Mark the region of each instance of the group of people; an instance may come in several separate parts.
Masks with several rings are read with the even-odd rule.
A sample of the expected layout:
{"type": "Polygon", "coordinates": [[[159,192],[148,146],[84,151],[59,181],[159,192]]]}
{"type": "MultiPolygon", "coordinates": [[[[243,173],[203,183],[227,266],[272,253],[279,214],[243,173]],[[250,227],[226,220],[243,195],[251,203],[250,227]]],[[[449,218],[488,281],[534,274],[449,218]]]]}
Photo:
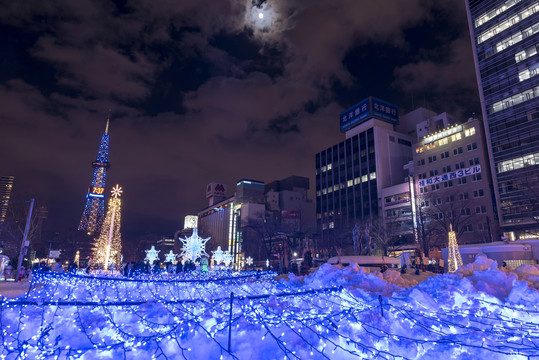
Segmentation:
{"type": "MultiPolygon", "coordinates": [[[[3,277],[4,275],[4,280],[14,279],[16,275],[16,267],[13,267],[9,261],[5,267],[4,266],[4,270],[3,277]]],[[[30,269],[26,269],[25,267],[21,265],[18,276],[18,281],[20,281],[23,279],[28,277],[31,272],[30,269]]]]}
{"type": "MultiPolygon", "coordinates": [[[[159,273],[165,271],[170,274],[188,273],[197,269],[197,265],[190,260],[186,260],[185,262],[179,261],[174,265],[171,261],[166,263],[163,270],[157,265],[152,266],[149,262],[131,262],[122,264],[121,273],[125,276],[131,276],[145,274],[159,273]]],[[[68,272],[73,273],[78,271],[79,267],[77,263],[73,262],[68,265],[62,263],[57,258],[56,261],[50,264],[44,261],[33,265],[32,269],[26,269],[22,265],[19,274],[19,281],[23,278],[28,277],[32,271],[42,271],[46,272],[50,271],[58,273],[68,272]]],[[[5,279],[13,279],[17,273],[9,261],[4,268],[3,274],[5,279]]],[[[209,262],[208,258],[204,257],[200,259],[200,271],[205,272],[209,271],[209,262]]],[[[87,274],[98,268],[89,265],[83,269],[87,274]]]]}
{"type": "MultiPolygon", "coordinates": [[[[188,260],[183,263],[180,261],[178,261],[175,266],[172,262],[166,262],[163,270],[157,265],[153,265],[148,262],[130,262],[123,265],[122,270],[122,274],[127,277],[135,275],[146,274],[159,273],[165,271],[170,274],[188,273],[196,270],[196,264],[189,260],[188,260]]],[[[209,262],[207,258],[202,258],[200,261],[200,270],[203,272],[207,272],[209,262]]]]}

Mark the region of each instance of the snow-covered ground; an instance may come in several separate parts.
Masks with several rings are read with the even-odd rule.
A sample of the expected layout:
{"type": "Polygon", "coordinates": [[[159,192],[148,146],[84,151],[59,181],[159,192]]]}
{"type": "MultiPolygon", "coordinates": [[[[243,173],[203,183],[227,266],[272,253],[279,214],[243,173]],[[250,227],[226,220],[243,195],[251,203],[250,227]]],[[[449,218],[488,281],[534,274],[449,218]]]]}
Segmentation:
{"type": "Polygon", "coordinates": [[[1,301],[1,359],[204,359],[444,359],[520,359],[539,358],[539,266],[524,265],[516,269],[498,268],[496,263],[480,256],[475,263],[461,267],[457,273],[433,276],[417,284],[412,275],[403,277],[395,271],[369,273],[355,265],[343,269],[325,264],[315,273],[305,277],[290,275],[287,279],[274,280],[270,273],[215,274],[212,279],[195,275],[188,277],[124,279],[120,277],[103,278],[58,274],[35,276],[29,293],[15,299],[1,301]]]}

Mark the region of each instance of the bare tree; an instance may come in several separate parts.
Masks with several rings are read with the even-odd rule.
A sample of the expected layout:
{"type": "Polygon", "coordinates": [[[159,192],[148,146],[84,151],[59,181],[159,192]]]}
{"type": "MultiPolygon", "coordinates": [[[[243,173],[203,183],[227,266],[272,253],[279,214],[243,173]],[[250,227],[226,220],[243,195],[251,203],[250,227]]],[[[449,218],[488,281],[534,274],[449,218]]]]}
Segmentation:
{"type": "MultiPolygon", "coordinates": [[[[12,259],[16,259],[20,250],[21,242],[24,234],[29,208],[29,201],[10,201],[7,211],[7,215],[0,228],[0,247],[2,247],[2,252],[12,259]]],[[[42,206],[35,206],[30,221],[30,225],[27,239],[31,245],[41,242],[41,234],[43,222],[46,218],[46,209],[42,206]]]]}
{"type": "Polygon", "coordinates": [[[416,207],[418,238],[421,243],[424,252],[427,254],[431,246],[436,245],[443,246],[447,240],[447,234],[450,230],[450,225],[456,234],[458,240],[478,219],[478,215],[472,211],[473,207],[473,200],[465,194],[455,189],[450,191],[424,193],[418,196],[416,207]]]}
{"type": "Polygon", "coordinates": [[[387,256],[388,248],[393,245],[394,245],[397,239],[392,233],[387,224],[382,217],[376,217],[370,224],[368,236],[369,236],[372,243],[374,244],[375,248],[381,251],[383,256],[387,256]]]}

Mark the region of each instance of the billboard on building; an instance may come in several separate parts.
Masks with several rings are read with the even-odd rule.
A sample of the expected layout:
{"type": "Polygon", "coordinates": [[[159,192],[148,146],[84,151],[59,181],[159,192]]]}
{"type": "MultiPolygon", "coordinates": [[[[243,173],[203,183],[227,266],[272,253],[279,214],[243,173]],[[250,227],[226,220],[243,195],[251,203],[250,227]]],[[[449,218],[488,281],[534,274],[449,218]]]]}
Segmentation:
{"type": "Polygon", "coordinates": [[[398,113],[398,107],[395,105],[373,97],[369,97],[340,114],[340,127],[341,131],[346,131],[360,124],[364,121],[370,118],[375,118],[395,124],[399,124],[398,113]]]}
{"type": "Polygon", "coordinates": [[[419,180],[418,184],[420,188],[423,187],[460,178],[467,176],[476,174],[481,173],[481,165],[476,165],[471,167],[454,171],[425,179],[419,180]]]}
{"type": "Polygon", "coordinates": [[[196,229],[198,226],[198,216],[192,215],[186,215],[184,219],[184,229],[196,229]]]}
{"type": "Polygon", "coordinates": [[[287,230],[292,231],[299,231],[300,229],[300,222],[301,218],[300,213],[299,211],[291,210],[282,210],[281,213],[281,223],[287,230]]]}
{"type": "Polygon", "coordinates": [[[209,198],[215,196],[220,196],[225,197],[226,195],[226,185],[222,183],[215,182],[211,182],[213,183],[208,184],[206,190],[206,198],[209,198]]]}

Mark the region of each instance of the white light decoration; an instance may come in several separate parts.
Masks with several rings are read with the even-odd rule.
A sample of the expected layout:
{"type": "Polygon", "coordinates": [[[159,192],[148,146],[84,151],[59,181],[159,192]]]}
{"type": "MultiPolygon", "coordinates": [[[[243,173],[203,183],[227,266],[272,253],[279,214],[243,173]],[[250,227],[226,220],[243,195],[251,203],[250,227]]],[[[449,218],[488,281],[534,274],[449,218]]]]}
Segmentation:
{"type": "Polygon", "coordinates": [[[174,262],[176,259],[177,255],[173,253],[173,252],[171,249],[169,253],[165,255],[165,262],[174,262]]]}
{"type": "Polygon", "coordinates": [[[215,265],[219,265],[219,264],[223,263],[224,257],[224,253],[219,245],[216,250],[217,251],[212,251],[212,258],[214,261],[215,265]]]}
{"type": "Polygon", "coordinates": [[[154,249],[156,248],[152,245],[151,249],[149,250],[145,250],[146,254],[145,261],[147,261],[151,264],[153,264],[154,261],[159,259],[158,254],[161,251],[154,249]]]}
{"type": "Polygon", "coordinates": [[[452,228],[452,226],[450,223],[450,230],[448,234],[449,241],[448,246],[448,272],[454,273],[458,268],[458,267],[463,265],[463,264],[458,247],[457,238],[456,240],[456,235],[452,228]]]}
{"type": "Polygon", "coordinates": [[[223,261],[224,265],[228,267],[229,266],[233,263],[233,257],[232,253],[229,252],[231,251],[226,251],[224,252],[223,253],[223,261]]]}
{"type": "Polygon", "coordinates": [[[111,190],[112,196],[109,201],[107,211],[99,237],[95,239],[94,245],[93,258],[94,263],[106,270],[108,270],[110,266],[118,268],[121,264],[121,207],[121,200],[120,198],[123,191],[119,185],[117,185],[111,190]]]}
{"type": "MultiPolygon", "coordinates": [[[[385,288],[398,289],[398,285],[363,272],[322,266],[318,275],[294,281],[277,280],[275,272],[251,271],[232,273],[225,271],[203,274],[197,272],[177,274],[169,278],[158,275],[139,274],[134,278],[89,276],[80,274],[35,271],[33,281],[38,287],[32,287],[24,297],[1,300],[0,323],[1,338],[0,359],[149,359],[153,358],[176,359],[245,359],[364,359],[401,359],[405,358],[424,359],[531,359],[537,355],[539,340],[537,313],[539,294],[526,281],[498,282],[502,276],[517,278],[516,273],[494,268],[478,270],[493,261],[480,256],[473,271],[460,277],[446,274],[437,276],[436,284],[421,286],[419,293],[412,288],[380,293],[380,281],[385,281],[385,288]],[[511,300],[498,298],[500,286],[511,295],[511,300]]],[[[518,276],[534,276],[535,267],[518,276]]]]}
{"type": "Polygon", "coordinates": [[[246,259],[246,263],[248,266],[252,266],[253,264],[253,258],[251,257],[247,257],[246,259]]]}
{"type": "Polygon", "coordinates": [[[198,236],[198,232],[195,227],[191,236],[184,239],[180,238],[180,242],[181,240],[183,244],[182,253],[181,251],[180,256],[185,260],[190,260],[193,264],[199,258],[203,256],[209,256],[205,251],[205,243],[211,239],[209,238],[204,239],[198,236]]]}

